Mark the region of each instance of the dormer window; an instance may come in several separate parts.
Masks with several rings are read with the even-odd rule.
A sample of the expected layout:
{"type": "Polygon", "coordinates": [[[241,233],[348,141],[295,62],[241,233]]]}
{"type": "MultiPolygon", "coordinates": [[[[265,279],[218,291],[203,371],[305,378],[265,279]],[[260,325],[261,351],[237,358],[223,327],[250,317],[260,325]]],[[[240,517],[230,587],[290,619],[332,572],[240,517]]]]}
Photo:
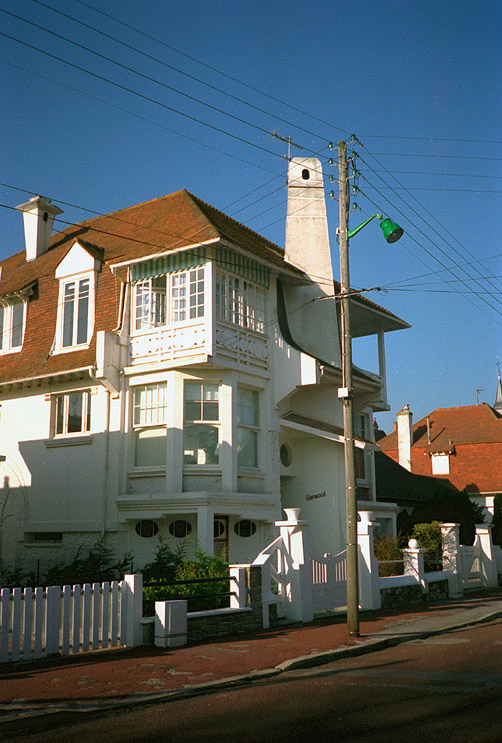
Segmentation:
{"type": "Polygon", "coordinates": [[[56,270],[56,277],[59,281],[59,294],[55,343],[55,352],[63,352],[75,350],[89,345],[94,329],[94,314],[96,278],[101,263],[79,244],[75,243],[56,270]]]}
{"type": "Polygon", "coordinates": [[[21,299],[15,299],[11,301],[0,301],[0,353],[8,353],[22,350],[25,322],[25,309],[26,303],[21,299]]]}

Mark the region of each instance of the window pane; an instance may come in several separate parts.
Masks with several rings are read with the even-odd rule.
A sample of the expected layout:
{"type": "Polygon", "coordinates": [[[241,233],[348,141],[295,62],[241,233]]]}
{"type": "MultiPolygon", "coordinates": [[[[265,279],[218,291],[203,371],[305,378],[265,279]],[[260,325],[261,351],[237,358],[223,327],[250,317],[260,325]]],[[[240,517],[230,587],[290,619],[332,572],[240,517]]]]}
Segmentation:
{"type": "Polygon", "coordinates": [[[79,295],[78,306],[77,329],[77,344],[86,343],[87,341],[88,318],[89,302],[89,279],[85,279],[79,281],[79,295]]]}
{"type": "Polygon", "coordinates": [[[258,466],[257,447],[257,442],[258,436],[256,431],[239,427],[238,432],[238,466],[243,467],[255,468],[258,466]]]}
{"type": "Polygon", "coordinates": [[[219,385],[217,384],[203,384],[204,401],[218,401],[218,397],[219,385]]]}
{"type": "Polygon", "coordinates": [[[56,433],[61,435],[64,431],[64,395],[58,395],[55,400],[56,410],[55,419],[56,417],[56,433]]]}
{"type": "Polygon", "coordinates": [[[11,348],[16,348],[22,346],[23,329],[24,307],[24,302],[15,302],[12,306],[12,320],[11,343],[11,348]]]}
{"type": "Polygon", "coordinates": [[[184,435],[184,464],[219,464],[219,437],[218,428],[212,426],[199,424],[185,426],[184,435]]]}
{"type": "Polygon", "coordinates": [[[166,462],[166,444],[167,430],[164,425],[163,427],[154,427],[143,429],[136,431],[135,452],[135,466],[163,466],[166,462]]]}
{"type": "Polygon", "coordinates": [[[154,385],[150,385],[134,388],[133,405],[133,423],[135,426],[140,425],[153,425],[166,422],[167,405],[166,402],[166,383],[161,383],[154,385]]]}
{"type": "Polygon", "coordinates": [[[80,392],[76,393],[72,393],[68,395],[68,422],[67,429],[68,433],[78,432],[82,431],[82,412],[83,394],[80,392]]]}
{"type": "Polygon", "coordinates": [[[4,308],[1,304],[0,307],[0,351],[4,346],[4,318],[5,312],[4,308]]]}
{"type": "Polygon", "coordinates": [[[75,288],[74,282],[65,285],[64,292],[63,323],[63,347],[67,347],[73,345],[73,332],[74,310],[75,288]]]}
{"type": "Polygon", "coordinates": [[[246,425],[255,426],[259,426],[258,407],[258,392],[254,390],[238,388],[237,395],[237,417],[238,423],[246,425]]]}

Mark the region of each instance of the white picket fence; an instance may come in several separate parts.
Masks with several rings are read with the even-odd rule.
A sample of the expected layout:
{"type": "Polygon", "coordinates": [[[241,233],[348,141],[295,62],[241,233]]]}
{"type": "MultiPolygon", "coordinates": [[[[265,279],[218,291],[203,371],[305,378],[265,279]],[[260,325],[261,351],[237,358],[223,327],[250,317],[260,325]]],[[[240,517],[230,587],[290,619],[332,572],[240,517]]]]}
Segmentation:
{"type": "Polygon", "coordinates": [[[58,654],[65,655],[121,645],[126,634],[127,602],[123,600],[127,581],[108,582],[69,586],[53,586],[49,587],[2,589],[0,603],[0,662],[31,660],[58,654]]]}
{"type": "Polygon", "coordinates": [[[313,611],[332,611],[334,608],[346,606],[347,582],[347,549],[334,556],[328,553],[323,558],[311,556],[312,572],[312,591],[313,611]]]}

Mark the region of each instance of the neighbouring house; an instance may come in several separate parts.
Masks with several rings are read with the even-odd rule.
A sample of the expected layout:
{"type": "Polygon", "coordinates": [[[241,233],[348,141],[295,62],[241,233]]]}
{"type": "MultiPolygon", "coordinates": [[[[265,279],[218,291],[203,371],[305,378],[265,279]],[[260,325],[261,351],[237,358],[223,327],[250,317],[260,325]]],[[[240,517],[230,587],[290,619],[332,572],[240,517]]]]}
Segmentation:
{"type": "Polygon", "coordinates": [[[485,403],[477,405],[437,409],[414,424],[408,404],[398,413],[394,431],[378,441],[382,452],[412,474],[431,477],[460,491],[465,490],[472,500],[484,508],[487,513],[488,521],[493,512],[494,495],[502,492],[502,388],[499,374],[496,400],[493,407],[485,403]]]}
{"type": "MultiPolygon", "coordinates": [[[[271,540],[284,507],[302,507],[302,516],[310,520],[316,551],[334,553],[344,548],[345,510],[342,411],[336,390],[341,386],[338,302],[334,297],[340,286],[333,280],[321,165],[317,159],[295,159],[289,165],[286,251],[184,190],[76,224],[51,235],[54,220],[62,211],[41,195],[16,208],[23,213],[26,249],[0,262],[0,532],[2,560],[12,566],[41,569],[72,558],[77,548],[90,546],[102,535],[117,553],[132,552],[135,568],[151,560],[161,535],[173,548],[185,541],[189,550],[196,544],[210,554],[225,549],[232,562],[248,562],[271,540]]],[[[387,409],[384,333],[409,327],[404,321],[362,296],[351,299],[353,338],[373,334],[378,337],[379,374],[354,369],[359,499],[375,505],[372,412],[387,409]]],[[[379,514],[388,519],[393,507],[381,504],[379,514]]]]}

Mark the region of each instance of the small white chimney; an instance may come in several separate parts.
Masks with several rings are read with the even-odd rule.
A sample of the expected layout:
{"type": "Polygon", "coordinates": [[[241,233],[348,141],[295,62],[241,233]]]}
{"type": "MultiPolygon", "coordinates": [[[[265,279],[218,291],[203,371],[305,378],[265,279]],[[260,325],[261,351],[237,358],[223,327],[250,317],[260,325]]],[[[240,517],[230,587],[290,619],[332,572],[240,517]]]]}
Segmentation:
{"type": "Polygon", "coordinates": [[[23,213],[26,253],[26,261],[32,261],[47,251],[53,227],[55,217],[63,212],[63,210],[52,204],[50,199],[42,196],[35,196],[26,203],[15,208],[23,213]]]}
{"type": "Polygon", "coordinates": [[[409,404],[405,404],[404,408],[397,413],[397,424],[398,446],[399,464],[410,472],[412,471],[411,458],[411,450],[413,433],[412,430],[412,413],[409,408],[409,404]]]}

